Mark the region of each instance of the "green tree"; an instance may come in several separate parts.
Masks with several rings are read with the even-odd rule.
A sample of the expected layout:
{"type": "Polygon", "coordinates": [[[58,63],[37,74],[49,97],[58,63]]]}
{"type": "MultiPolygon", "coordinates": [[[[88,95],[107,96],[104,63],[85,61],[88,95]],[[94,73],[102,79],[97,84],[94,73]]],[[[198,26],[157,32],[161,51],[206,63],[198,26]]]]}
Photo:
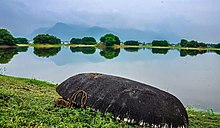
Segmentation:
{"type": "Polygon", "coordinates": [[[61,47],[57,47],[47,48],[38,48],[34,47],[34,54],[40,57],[46,57],[47,58],[51,56],[55,56],[61,49],[61,47]]]}
{"type": "Polygon", "coordinates": [[[188,41],[184,39],[182,39],[180,43],[181,47],[191,47],[195,48],[202,47],[204,48],[208,46],[208,45],[202,42],[199,42],[194,40],[188,41]]]}
{"type": "Polygon", "coordinates": [[[25,38],[16,38],[16,44],[28,44],[28,40],[25,38]]]}
{"type": "Polygon", "coordinates": [[[78,38],[72,38],[70,42],[70,44],[81,44],[82,43],[82,39],[78,38]]]}
{"type": "Polygon", "coordinates": [[[152,46],[169,46],[169,45],[168,41],[164,40],[153,40],[152,42],[152,46]]]}
{"type": "Polygon", "coordinates": [[[58,38],[54,36],[47,34],[41,34],[37,35],[36,37],[34,37],[33,41],[34,39],[34,44],[61,44],[61,40],[58,38]]]}
{"type": "Polygon", "coordinates": [[[186,47],[188,42],[187,40],[183,39],[182,38],[180,44],[182,47],[186,47]]]}
{"type": "Polygon", "coordinates": [[[107,34],[103,36],[100,38],[100,41],[106,45],[107,46],[111,46],[116,45],[114,44],[120,45],[120,41],[119,37],[116,36],[112,34],[107,34]]]}
{"type": "Polygon", "coordinates": [[[10,32],[6,29],[0,29],[0,45],[15,45],[15,39],[10,32]]]}
{"type": "Polygon", "coordinates": [[[220,48],[220,43],[219,43],[214,46],[216,48],[220,48]]]}
{"type": "Polygon", "coordinates": [[[124,45],[133,45],[137,46],[142,43],[140,43],[140,42],[132,40],[130,40],[125,42],[124,41],[124,45]]]}
{"type": "Polygon", "coordinates": [[[98,43],[96,41],[95,38],[91,37],[83,37],[82,40],[82,44],[89,45],[93,45],[98,43]]]}

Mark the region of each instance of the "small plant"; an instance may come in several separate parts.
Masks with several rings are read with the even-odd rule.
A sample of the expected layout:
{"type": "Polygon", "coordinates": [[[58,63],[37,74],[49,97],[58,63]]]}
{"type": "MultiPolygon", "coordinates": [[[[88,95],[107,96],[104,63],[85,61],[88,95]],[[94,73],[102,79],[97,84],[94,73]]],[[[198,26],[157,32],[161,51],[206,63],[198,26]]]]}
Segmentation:
{"type": "Polygon", "coordinates": [[[210,115],[214,115],[214,110],[212,108],[208,108],[207,111],[208,114],[210,115]]]}

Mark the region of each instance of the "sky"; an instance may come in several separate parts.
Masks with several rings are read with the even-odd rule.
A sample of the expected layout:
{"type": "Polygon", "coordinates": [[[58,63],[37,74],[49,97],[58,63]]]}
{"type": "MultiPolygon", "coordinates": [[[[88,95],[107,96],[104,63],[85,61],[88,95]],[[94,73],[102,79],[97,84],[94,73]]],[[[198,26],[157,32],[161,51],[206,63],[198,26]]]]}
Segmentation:
{"type": "Polygon", "coordinates": [[[0,0],[0,27],[7,28],[15,35],[25,35],[30,33],[37,28],[52,26],[57,22],[61,22],[69,24],[80,24],[92,26],[99,26],[109,28],[128,28],[142,30],[148,30],[156,32],[167,32],[174,33],[182,38],[193,39],[209,42],[220,42],[220,7],[219,9],[220,0],[45,0],[0,0]]]}

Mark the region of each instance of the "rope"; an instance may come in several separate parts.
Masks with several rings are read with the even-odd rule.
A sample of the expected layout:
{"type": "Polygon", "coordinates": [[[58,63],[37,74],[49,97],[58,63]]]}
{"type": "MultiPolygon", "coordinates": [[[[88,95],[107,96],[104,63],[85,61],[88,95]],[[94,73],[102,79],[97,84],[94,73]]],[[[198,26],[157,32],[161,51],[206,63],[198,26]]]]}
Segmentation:
{"type": "Polygon", "coordinates": [[[80,104],[81,102],[81,107],[84,107],[86,103],[88,98],[88,94],[83,90],[79,90],[74,93],[73,94],[69,101],[70,103],[69,104],[69,108],[70,108],[75,104],[76,104],[77,97],[80,96],[81,93],[81,97],[80,104]]]}

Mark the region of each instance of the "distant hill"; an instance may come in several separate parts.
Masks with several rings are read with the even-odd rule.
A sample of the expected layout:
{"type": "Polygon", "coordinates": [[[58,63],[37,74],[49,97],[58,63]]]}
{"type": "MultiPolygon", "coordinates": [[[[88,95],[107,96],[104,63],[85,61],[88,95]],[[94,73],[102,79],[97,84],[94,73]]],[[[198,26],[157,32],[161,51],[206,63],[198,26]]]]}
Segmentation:
{"type": "Polygon", "coordinates": [[[118,36],[119,36],[122,41],[129,40],[137,40],[142,41],[149,42],[155,39],[166,39],[172,41],[178,38],[177,37],[177,36],[167,33],[166,34],[162,33],[158,33],[151,31],[144,31],[133,29],[122,29],[106,28],[98,26],[91,26],[93,27],[82,25],[74,25],[62,23],[56,23],[54,26],[46,28],[40,28],[33,31],[33,32],[27,37],[31,39],[34,37],[38,34],[42,33],[51,34],[58,37],[62,40],[65,41],[69,41],[72,37],[78,38],[76,37],[81,38],[86,36],[90,36],[95,37],[98,41],[100,38],[100,37],[108,33],[112,33],[117,35],[118,36]]]}

